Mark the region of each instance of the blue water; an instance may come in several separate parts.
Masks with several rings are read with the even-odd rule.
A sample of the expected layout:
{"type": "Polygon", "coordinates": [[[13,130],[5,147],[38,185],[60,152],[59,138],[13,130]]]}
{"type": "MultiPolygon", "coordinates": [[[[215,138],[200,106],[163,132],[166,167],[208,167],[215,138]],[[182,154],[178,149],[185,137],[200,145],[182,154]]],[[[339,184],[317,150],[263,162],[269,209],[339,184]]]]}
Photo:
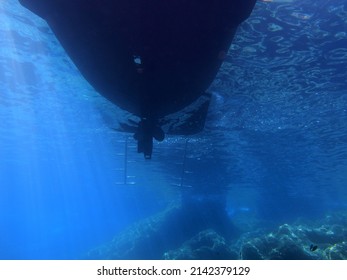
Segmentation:
{"type": "Polygon", "coordinates": [[[181,224],[178,218],[172,226],[183,235],[170,249],[178,248],[181,243],[192,238],[195,233],[182,227],[194,227],[195,217],[205,215],[204,223],[210,227],[219,227],[205,220],[212,219],[206,212],[219,206],[233,224],[247,232],[255,232],[260,228],[275,228],[285,223],[291,224],[300,219],[316,221],[332,213],[347,210],[347,6],[344,0],[286,0],[258,1],[252,15],[240,28],[222,68],[210,89],[213,93],[213,100],[204,132],[191,138],[169,137],[162,143],[156,143],[152,161],[146,161],[138,154],[131,136],[114,131],[118,119],[126,118],[126,113],[106,101],[84,80],[44,21],[25,9],[16,0],[3,0],[0,6],[0,259],[84,259],[89,251],[112,240],[115,236],[160,213],[164,213],[174,204],[183,205],[184,216],[192,215],[193,222],[181,224]]]}

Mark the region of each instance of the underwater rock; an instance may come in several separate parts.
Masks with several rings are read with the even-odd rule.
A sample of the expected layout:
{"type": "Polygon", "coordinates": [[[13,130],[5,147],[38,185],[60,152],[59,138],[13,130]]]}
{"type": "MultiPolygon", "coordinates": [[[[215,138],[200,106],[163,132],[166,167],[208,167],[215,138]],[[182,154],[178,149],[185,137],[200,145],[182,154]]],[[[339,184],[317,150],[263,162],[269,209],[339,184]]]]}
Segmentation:
{"type": "Polygon", "coordinates": [[[343,242],[341,243],[332,245],[325,249],[324,252],[325,258],[331,260],[347,260],[347,242],[343,242]]]}
{"type": "MultiPolygon", "coordinates": [[[[88,252],[87,259],[162,259],[165,253],[180,247],[182,244],[196,235],[204,244],[204,238],[211,238],[204,234],[198,235],[202,231],[211,228],[217,233],[225,238],[231,239],[239,237],[240,233],[232,224],[223,208],[217,203],[213,202],[185,201],[185,203],[179,204],[174,204],[162,212],[158,214],[136,223],[116,236],[112,241],[88,252]]],[[[219,250],[221,254],[227,253],[226,249],[222,250],[224,240],[220,242],[219,250]]],[[[218,243],[219,238],[215,238],[212,245],[212,241],[208,241],[213,249],[218,243]]],[[[203,257],[203,251],[195,252],[197,258],[203,257]]],[[[206,254],[211,254],[207,248],[206,254]]]]}
{"type": "Polygon", "coordinates": [[[240,255],[242,259],[250,259],[254,260],[265,259],[291,260],[330,259],[347,259],[347,242],[346,213],[335,213],[334,215],[330,215],[309,225],[304,223],[291,225],[283,224],[275,231],[255,237],[249,238],[241,238],[240,255]]]}
{"type": "Polygon", "coordinates": [[[263,253],[259,250],[255,244],[252,244],[252,242],[247,242],[242,246],[241,253],[240,252],[241,259],[252,260],[260,260],[264,259],[263,253]]]}
{"type": "MultiPolygon", "coordinates": [[[[311,259],[315,259],[302,246],[295,237],[294,239],[292,233],[293,232],[289,231],[285,234],[283,234],[283,227],[276,233],[271,233],[261,237],[250,240],[243,244],[241,248],[241,258],[249,260],[260,260],[264,259],[271,260],[294,260],[311,259]]],[[[288,229],[287,224],[284,228],[288,229]]]]}
{"type": "Polygon", "coordinates": [[[291,225],[285,224],[270,232],[259,229],[241,235],[227,217],[227,214],[220,210],[215,203],[194,201],[173,204],[162,212],[139,222],[133,225],[116,236],[112,241],[92,250],[88,254],[87,259],[210,259],[289,260],[347,259],[347,231],[345,213],[330,215],[320,220],[296,223],[291,225]]]}
{"type": "Polygon", "coordinates": [[[166,220],[177,211],[179,206],[173,205],[162,212],[158,214],[136,223],[114,237],[113,240],[88,252],[87,257],[89,259],[160,259],[162,253],[166,248],[166,244],[171,237],[161,233],[160,230],[164,225],[166,220]]]}
{"type": "Polygon", "coordinates": [[[238,259],[238,253],[230,249],[225,239],[213,230],[209,229],[200,232],[190,240],[185,242],[180,248],[166,252],[164,255],[164,259],[171,260],[206,260],[210,259],[213,260],[238,259]]]}
{"type": "Polygon", "coordinates": [[[306,234],[307,236],[312,242],[317,243],[325,243],[330,244],[343,242],[345,238],[343,233],[343,229],[336,225],[331,226],[327,225],[325,225],[316,229],[310,230],[308,230],[306,234]]]}

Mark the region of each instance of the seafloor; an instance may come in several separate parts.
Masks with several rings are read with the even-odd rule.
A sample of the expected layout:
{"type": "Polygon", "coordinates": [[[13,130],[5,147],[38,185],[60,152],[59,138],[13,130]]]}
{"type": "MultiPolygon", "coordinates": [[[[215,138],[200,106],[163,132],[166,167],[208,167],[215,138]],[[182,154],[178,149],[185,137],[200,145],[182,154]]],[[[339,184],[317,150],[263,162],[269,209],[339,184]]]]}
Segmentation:
{"type": "Polygon", "coordinates": [[[220,211],[210,210],[205,212],[197,206],[191,206],[187,209],[181,205],[173,205],[160,213],[137,223],[115,236],[113,240],[90,251],[87,256],[88,259],[181,259],[188,260],[225,259],[265,260],[343,260],[347,259],[347,212],[336,212],[328,214],[314,221],[310,220],[299,219],[291,224],[284,224],[274,227],[261,227],[259,223],[249,222],[236,217],[235,220],[227,217],[220,211]]]}

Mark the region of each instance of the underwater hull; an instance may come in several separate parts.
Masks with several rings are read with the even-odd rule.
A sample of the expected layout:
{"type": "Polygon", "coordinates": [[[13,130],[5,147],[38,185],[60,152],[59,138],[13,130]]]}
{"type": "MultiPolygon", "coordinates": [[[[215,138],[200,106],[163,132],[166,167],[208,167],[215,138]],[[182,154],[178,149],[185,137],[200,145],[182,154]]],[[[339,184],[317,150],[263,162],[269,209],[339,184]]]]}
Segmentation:
{"type": "Polygon", "coordinates": [[[140,117],[157,119],[181,110],[199,98],[207,89],[215,77],[227,52],[239,24],[250,15],[256,0],[174,0],[170,1],[154,0],[29,0],[20,0],[21,4],[46,20],[68,54],[82,74],[99,93],[120,107],[140,117]]]}

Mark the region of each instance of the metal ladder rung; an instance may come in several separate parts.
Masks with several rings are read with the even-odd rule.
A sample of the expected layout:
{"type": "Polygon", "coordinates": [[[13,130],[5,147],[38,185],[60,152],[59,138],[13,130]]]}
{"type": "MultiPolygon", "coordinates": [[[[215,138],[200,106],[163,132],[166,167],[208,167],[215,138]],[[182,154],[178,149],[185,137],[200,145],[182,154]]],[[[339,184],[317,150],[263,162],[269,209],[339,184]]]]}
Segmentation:
{"type": "MultiPolygon", "coordinates": [[[[115,182],[115,185],[134,185],[138,183],[135,181],[128,181],[128,180],[125,182],[115,182]]],[[[129,177],[128,179],[130,179],[129,177]]]]}
{"type": "Polygon", "coordinates": [[[191,188],[193,187],[190,185],[184,185],[186,184],[182,185],[178,183],[171,183],[170,185],[174,186],[175,187],[191,188]]]}
{"type": "Polygon", "coordinates": [[[137,148],[137,145],[128,145],[129,148],[137,148]]]}

